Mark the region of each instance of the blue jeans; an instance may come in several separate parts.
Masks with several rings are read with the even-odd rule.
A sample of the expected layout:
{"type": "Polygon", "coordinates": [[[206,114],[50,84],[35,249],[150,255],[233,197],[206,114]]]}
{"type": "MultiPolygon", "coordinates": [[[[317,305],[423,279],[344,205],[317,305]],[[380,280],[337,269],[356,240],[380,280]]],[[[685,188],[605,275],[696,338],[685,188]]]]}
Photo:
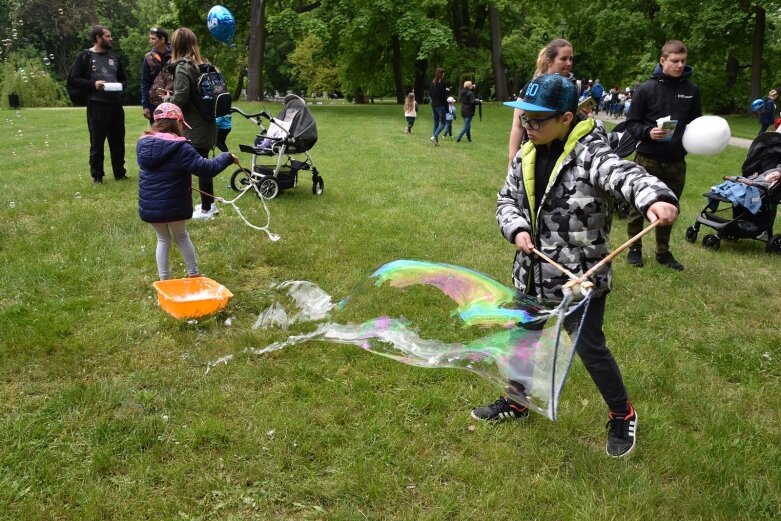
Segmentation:
{"type": "Polygon", "coordinates": [[[434,121],[433,132],[433,138],[438,139],[439,134],[444,130],[446,123],[446,115],[448,110],[446,106],[442,106],[438,107],[432,107],[433,117],[434,121]]]}
{"type": "Polygon", "coordinates": [[[446,124],[444,132],[443,136],[447,137],[448,136],[452,137],[452,120],[446,120],[446,124]]]}
{"type": "Polygon", "coordinates": [[[471,123],[472,117],[463,117],[463,127],[459,133],[457,137],[457,141],[460,141],[465,134],[467,139],[467,140],[471,142],[471,123]]]}

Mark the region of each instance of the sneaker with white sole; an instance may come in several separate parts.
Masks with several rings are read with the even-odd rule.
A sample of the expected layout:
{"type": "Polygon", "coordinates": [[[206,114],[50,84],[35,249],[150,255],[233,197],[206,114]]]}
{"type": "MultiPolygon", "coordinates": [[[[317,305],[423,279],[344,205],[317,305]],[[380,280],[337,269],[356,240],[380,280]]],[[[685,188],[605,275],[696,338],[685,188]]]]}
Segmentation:
{"type": "Polygon", "coordinates": [[[529,412],[528,407],[515,403],[507,397],[502,396],[492,404],[486,406],[478,407],[472,410],[471,415],[473,419],[484,421],[500,421],[525,418],[529,412]]]}
{"type": "Polygon", "coordinates": [[[192,219],[201,220],[210,220],[214,218],[218,212],[213,204],[209,211],[203,211],[202,207],[199,205],[195,207],[193,212],[192,219]]]}
{"type": "Polygon", "coordinates": [[[609,412],[609,421],[607,422],[608,438],[606,445],[606,451],[607,455],[615,458],[625,457],[632,453],[636,446],[637,414],[632,404],[628,402],[629,412],[623,415],[609,412]]]}

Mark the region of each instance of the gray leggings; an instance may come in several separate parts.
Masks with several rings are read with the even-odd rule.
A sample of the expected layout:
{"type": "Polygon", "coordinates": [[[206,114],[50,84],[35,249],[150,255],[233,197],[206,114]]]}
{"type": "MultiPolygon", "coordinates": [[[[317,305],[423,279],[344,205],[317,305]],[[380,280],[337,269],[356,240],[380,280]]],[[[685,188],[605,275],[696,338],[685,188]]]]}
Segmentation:
{"type": "Polygon", "coordinates": [[[185,220],[164,223],[150,223],[157,235],[156,258],[159,276],[160,280],[170,279],[169,264],[169,253],[171,245],[171,235],[173,235],[182,253],[187,269],[187,274],[191,276],[199,274],[194,247],[186,229],[185,220]]]}

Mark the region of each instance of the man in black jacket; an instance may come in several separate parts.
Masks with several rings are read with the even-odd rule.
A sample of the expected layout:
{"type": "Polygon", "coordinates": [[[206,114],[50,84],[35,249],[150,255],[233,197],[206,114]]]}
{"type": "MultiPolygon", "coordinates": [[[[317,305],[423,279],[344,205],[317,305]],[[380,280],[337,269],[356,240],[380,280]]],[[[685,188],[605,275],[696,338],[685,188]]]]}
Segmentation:
{"type": "MultiPolygon", "coordinates": [[[[682,140],[686,125],[702,115],[700,96],[698,86],[688,81],[692,74],[692,68],[686,65],[687,48],[680,40],[670,40],[663,47],[659,62],[650,78],[636,88],[626,120],[627,131],[639,142],[635,162],[661,180],[680,198],[684,188],[686,172],[685,151],[682,140]],[[678,122],[672,134],[661,128],[657,120],[666,117],[678,122]]],[[[661,264],[680,271],[685,267],[674,258],[668,247],[672,226],[660,226],[655,229],[656,243],[656,260],[661,264]]],[[[631,238],[643,229],[644,217],[634,209],[630,212],[627,229],[628,234],[631,238]]],[[[643,267],[641,241],[637,241],[628,254],[629,265],[643,267]]]]}
{"type": "Polygon", "coordinates": [[[90,136],[90,171],[94,184],[101,184],[104,173],[104,142],[108,139],[113,174],[116,180],[127,179],[124,163],[125,148],[124,141],[125,135],[124,112],[121,99],[121,92],[126,82],[126,75],[118,57],[113,51],[113,41],[111,33],[108,28],[101,26],[94,26],[91,31],[92,48],[81,51],[70,69],[68,80],[68,85],[88,93],[87,104],[87,119],[90,136]]]}

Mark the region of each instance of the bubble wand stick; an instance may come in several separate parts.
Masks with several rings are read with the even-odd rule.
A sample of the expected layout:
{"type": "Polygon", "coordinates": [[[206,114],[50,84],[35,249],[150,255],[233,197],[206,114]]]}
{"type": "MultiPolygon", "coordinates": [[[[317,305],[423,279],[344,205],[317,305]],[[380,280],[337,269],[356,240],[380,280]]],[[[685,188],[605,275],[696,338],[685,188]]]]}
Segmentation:
{"type": "Polygon", "coordinates": [[[656,227],[661,221],[657,220],[621,245],[600,261],[580,277],[575,280],[572,280],[563,286],[566,288],[572,288],[587,281],[588,278],[604,266],[612,261],[612,259],[656,227]]]}

